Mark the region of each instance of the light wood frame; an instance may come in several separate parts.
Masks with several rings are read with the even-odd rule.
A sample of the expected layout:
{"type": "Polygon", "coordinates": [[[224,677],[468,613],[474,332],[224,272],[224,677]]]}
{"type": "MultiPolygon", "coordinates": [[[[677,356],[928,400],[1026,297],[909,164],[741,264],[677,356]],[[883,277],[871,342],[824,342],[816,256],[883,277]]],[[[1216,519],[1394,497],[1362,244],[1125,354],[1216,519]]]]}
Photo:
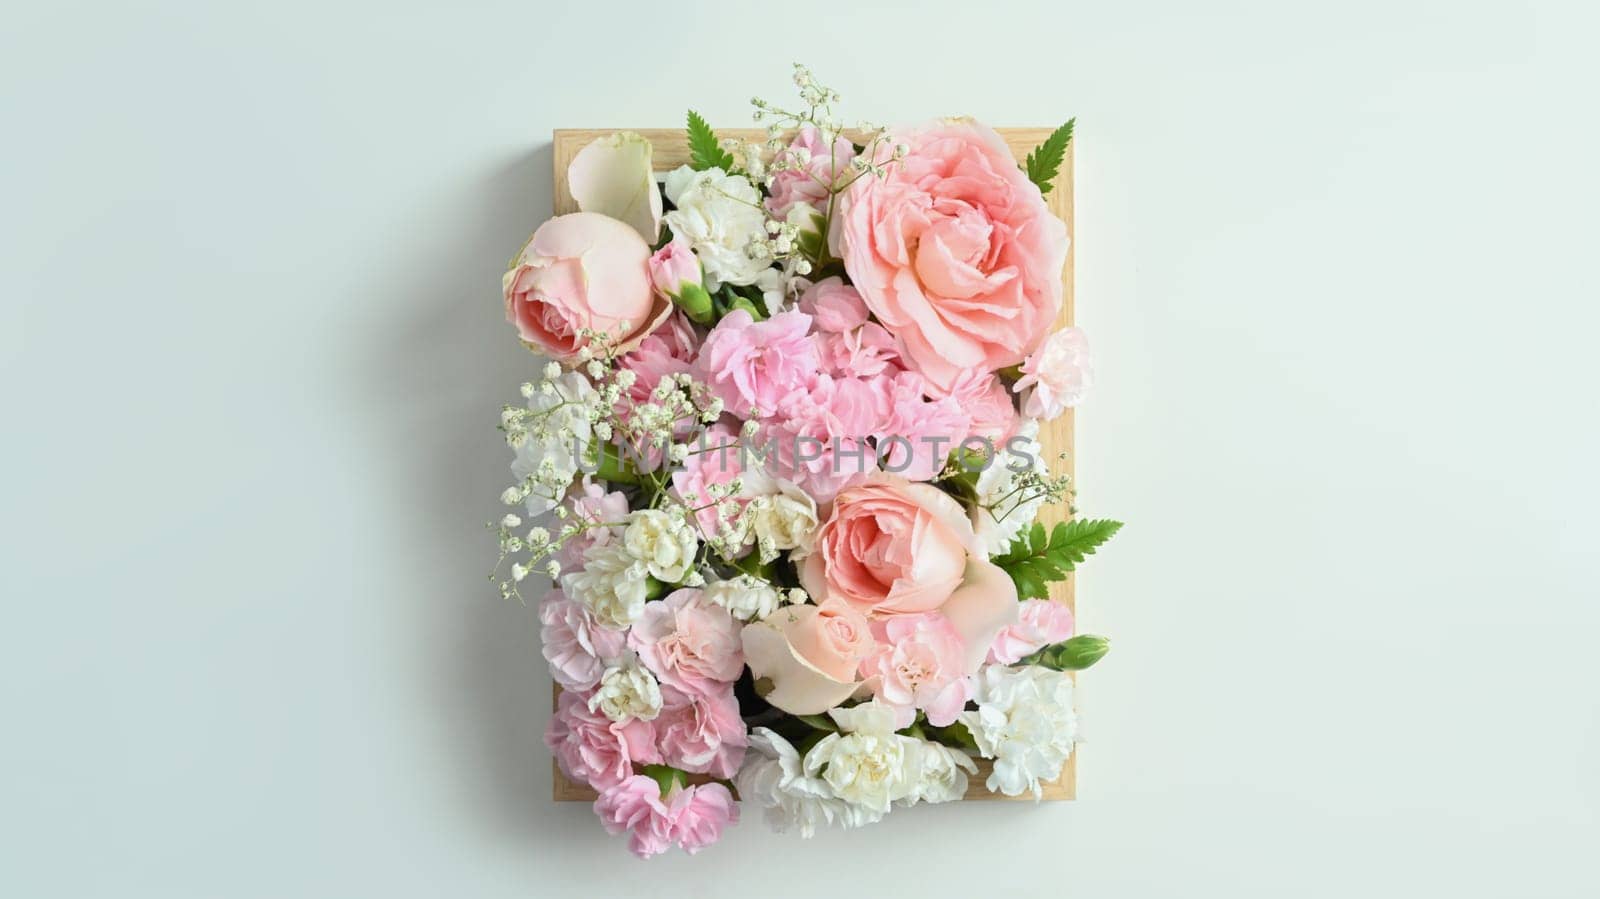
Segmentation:
{"type": "MultiPolygon", "coordinates": [[[[553,132],[553,213],[559,215],[578,211],[567,181],[567,168],[578,151],[594,140],[622,130],[634,130],[652,143],[654,166],[660,173],[690,163],[686,132],[678,129],[559,129],[553,132]]],[[[1046,198],[1047,204],[1067,225],[1074,242],[1067,255],[1063,271],[1064,302],[1055,327],[1067,327],[1074,322],[1074,261],[1076,237],[1073,215],[1073,146],[1069,144],[1061,170],[1046,198]]],[[[1072,411],[1041,427],[1040,442],[1054,471],[1073,474],[1074,420],[1072,411]],[[1066,459],[1056,459],[1063,452],[1066,459]]],[[[1049,128],[997,128],[1019,163],[1054,130],[1049,128]]],[[[1051,800],[1075,799],[1078,750],[1074,751],[1057,781],[1044,785],[1044,798],[1051,800]]],[[[585,785],[571,782],[554,763],[553,800],[558,801],[593,801],[597,794],[585,785]]],[[[983,785],[990,765],[979,759],[980,773],[971,780],[966,800],[1013,798],[991,793],[983,785]]],[[[1075,608],[1075,577],[1051,584],[1051,598],[1075,608]]],[[[752,129],[717,130],[719,136],[759,142],[767,139],[765,131],[752,129]]],[[[1047,525],[1071,517],[1066,506],[1046,506],[1038,518],[1047,525]]]]}

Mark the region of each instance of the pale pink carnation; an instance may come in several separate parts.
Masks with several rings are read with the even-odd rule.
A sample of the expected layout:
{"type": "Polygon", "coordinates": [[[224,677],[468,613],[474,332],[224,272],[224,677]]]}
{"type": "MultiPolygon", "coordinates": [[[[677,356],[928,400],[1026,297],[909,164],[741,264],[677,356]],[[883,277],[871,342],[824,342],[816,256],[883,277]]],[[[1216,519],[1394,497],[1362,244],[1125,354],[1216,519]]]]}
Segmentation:
{"type": "Polygon", "coordinates": [[[817,129],[809,124],[801,127],[789,147],[782,151],[782,156],[799,164],[799,168],[775,172],[770,181],[770,198],[765,201],[767,209],[778,219],[784,219],[796,203],[806,202],[822,212],[826,209],[831,187],[853,175],[850,165],[856,153],[850,142],[842,136],[836,138],[831,149],[817,129]]]}
{"type": "Polygon", "coordinates": [[[942,613],[931,612],[923,614],[895,616],[884,621],[877,651],[860,664],[860,673],[871,687],[877,699],[895,711],[898,727],[910,726],[918,709],[924,710],[930,724],[941,728],[953,723],[971,695],[971,684],[965,670],[965,645],[953,625],[942,613]]]}
{"type": "Polygon", "coordinates": [[[747,732],[731,684],[704,694],[689,693],[664,683],[661,688],[663,701],[661,712],[653,722],[660,750],[665,763],[686,771],[711,774],[716,777],[726,779],[733,777],[742,762],[747,744],[747,732]]]}
{"type": "Polygon", "coordinates": [[[685,787],[676,785],[665,798],[657,781],[645,775],[635,775],[601,792],[593,807],[606,830],[612,834],[629,833],[628,849],[638,857],[647,858],[661,854],[676,845],[691,855],[717,841],[726,826],[738,821],[738,810],[728,789],[719,783],[685,787]]]}
{"type": "Polygon", "coordinates": [[[640,858],[648,858],[666,852],[674,843],[674,817],[663,800],[660,785],[650,777],[642,774],[631,776],[601,791],[592,808],[610,834],[629,833],[628,849],[640,858]]]}
{"type": "Polygon", "coordinates": [[[619,525],[603,523],[624,521],[629,513],[629,502],[623,493],[607,490],[585,477],[581,485],[574,489],[568,504],[569,512],[567,522],[584,528],[568,539],[553,555],[564,570],[572,570],[581,566],[586,554],[592,549],[620,539],[622,529],[619,525]]]}
{"type": "Polygon", "coordinates": [[[555,589],[546,595],[540,606],[542,652],[549,665],[554,680],[565,688],[585,690],[595,687],[608,664],[621,656],[626,646],[626,632],[605,627],[596,622],[587,608],[567,598],[561,590],[555,589]]]}
{"type": "Polygon", "coordinates": [[[1028,391],[1023,397],[1023,411],[1028,417],[1044,420],[1055,418],[1081,402],[1093,380],[1092,365],[1086,336],[1080,328],[1068,327],[1052,334],[1039,349],[1028,357],[1022,366],[1023,375],[1013,387],[1017,393],[1028,391]]]}
{"type": "Polygon", "coordinates": [[[1073,613],[1066,604],[1044,599],[1029,599],[1020,603],[1020,620],[1001,631],[991,646],[988,659],[991,663],[1012,664],[1046,646],[1065,641],[1073,635],[1075,626],[1073,613]]]}
{"type": "Polygon", "coordinates": [[[604,790],[631,776],[633,764],[655,764],[661,761],[654,730],[649,722],[631,719],[624,723],[613,722],[598,711],[589,709],[589,692],[565,689],[559,696],[545,735],[545,743],[550,748],[563,772],[572,780],[586,784],[597,790],[604,790]]]}
{"type": "Polygon", "coordinates": [[[744,664],[739,624],[726,609],[704,599],[699,589],[686,588],[675,591],[660,601],[647,603],[644,611],[629,632],[629,644],[662,684],[674,686],[686,692],[704,695],[719,690],[739,677],[744,664]]]}
{"type": "Polygon", "coordinates": [[[727,825],[738,822],[739,811],[730,791],[724,785],[715,783],[687,787],[668,796],[668,809],[674,820],[674,835],[683,851],[692,855],[716,842],[727,825]]]}
{"type": "Polygon", "coordinates": [[[893,378],[889,388],[890,411],[883,428],[884,437],[883,469],[901,474],[910,481],[929,481],[942,470],[949,456],[969,433],[972,418],[954,397],[935,399],[928,397],[929,384],[916,372],[904,372],[893,378]]]}
{"type": "Polygon", "coordinates": [[[797,311],[782,312],[765,321],[756,322],[746,310],[734,310],[724,317],[705,339],[697,365],[703,379],[723,401],[727,411],[742,416],[771,415],[783,398],[814,383],[820,367],[818,350],[810,334],[811,317],[797,311]]]}

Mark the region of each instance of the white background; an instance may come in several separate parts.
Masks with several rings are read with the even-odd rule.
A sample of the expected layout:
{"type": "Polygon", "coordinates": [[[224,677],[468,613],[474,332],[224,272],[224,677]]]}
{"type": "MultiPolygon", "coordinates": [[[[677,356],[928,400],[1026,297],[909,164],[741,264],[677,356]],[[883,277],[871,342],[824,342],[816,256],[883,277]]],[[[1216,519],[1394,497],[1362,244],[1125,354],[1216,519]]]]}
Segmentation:
{"type": "Polygon", "coordinates": [[[1596,411],[1596,16],[1581,3],[1353,2],[800,4],[275,2],[208,3],[36,3],[8,9],[0,32],[3,463],[0,893],[20,897],[735,895],[1420,896],[1596,896],[1599,787],[1596,411]],[[1054,805],[969,804],[900,812],[879,827],[802,842],[769,834],[754,816],[704,855],[634,862],[581,805],[553,806],[541,733],[549,699],[531,609],[501,603],[486,577],[507,456],[493,422],[533,366],[500,318],[503,262],[549,212],[552,127],[676,126],[691,103],[720,125],[745,124],[750,94],[781,98],[796,57],[844,93],[852,117],[907,121],[965,111],[999,125],[1047,125],[1078,115],[1078,310],[1099,355],[1099,387],[1080,417],[1081,507],[1130,522],[1080,580],[1084,627],[1115,637],[1115,652],[1085,678],[1080,802],[1054,805]]]}

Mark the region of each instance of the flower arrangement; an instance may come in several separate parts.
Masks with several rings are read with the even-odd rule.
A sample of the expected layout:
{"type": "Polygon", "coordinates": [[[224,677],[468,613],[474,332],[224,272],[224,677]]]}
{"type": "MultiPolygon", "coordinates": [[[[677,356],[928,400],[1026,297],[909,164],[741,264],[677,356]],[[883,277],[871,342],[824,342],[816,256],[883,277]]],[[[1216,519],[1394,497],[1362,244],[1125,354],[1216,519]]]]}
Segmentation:
{"type": "Polygon", "coordinates": [[[1049,471],[1038,427],[1079,403],[1092,378],[1086,342],[1075,327],[1051,332],[1062,306],[1068,230],[1045,203],[1072,134],[1069,120],[1019,165],[994,130],[965,118],[910,128],[842,127],[833,112],[839,96],[797,65],[798,107],[752,101],[767,141],[720,140],[695,112],[687,116],[691,163],[657,178],[650,141],[628,132],[597,139],[572,158],[567,181],[580,211],[546,220],[514,259],[503,281],[506,315],[527,347],[550,360],[499,422],[515,455],[498,533],[507,599],[536,571],[554,582],[539,606],[544,656],[561,691],[545,738],[565,776],[596,790],[595,814],[639,856],[707,847],[739,816],[734,793],[780,831],[864,826],[899,806],[960,800],[986,758],[988,791],[1037,797],[1061,773],[1078,736],[1071,674],[1105,655],[1105,638],[1075,634],[1072,611],[1048,592],[1122,525],[1075,518],[1048,528],[1036,519],[1044,505],[1071,502],[1070,479],[1049,471]]]}

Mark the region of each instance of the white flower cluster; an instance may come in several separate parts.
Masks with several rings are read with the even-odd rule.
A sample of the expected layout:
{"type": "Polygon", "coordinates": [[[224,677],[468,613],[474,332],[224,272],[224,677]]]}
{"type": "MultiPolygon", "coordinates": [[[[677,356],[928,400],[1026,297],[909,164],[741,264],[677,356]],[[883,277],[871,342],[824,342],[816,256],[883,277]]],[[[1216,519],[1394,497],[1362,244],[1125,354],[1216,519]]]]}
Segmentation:
{"type": "Polygon", "coordinates": [[[1041,783],[1057,779],[1077,740],[1077,720],[1072,703],[1073,680],[1064,672],[1033,666],[1015,668],[991,664],[979,672],[975,694],[978,710],[962,712],[958,720],[967,727],[983,756],[994,760],[993,770],[985,785],[992,791],[1014,796],[1029,792],[1037,798],[1043,795],[1041,783]]]}
{"type": "Polygon", "coordinates": [[[965,796],[969,774],[976,773],[976,764],[965,754],[935,742],[895,733],[893,711],[873,700],[854,707],[830,710],[838,731],[825,736],[802,757],[792,744],[766,727],[753,729],[746,761],[735,779],[741,798],[762,808],[771,827],[780,832],[796,829],[802,837],[812,837],[820,825],[835,824],[849,828],[877,822],[897,806],[955,801],[965,796]]]}

